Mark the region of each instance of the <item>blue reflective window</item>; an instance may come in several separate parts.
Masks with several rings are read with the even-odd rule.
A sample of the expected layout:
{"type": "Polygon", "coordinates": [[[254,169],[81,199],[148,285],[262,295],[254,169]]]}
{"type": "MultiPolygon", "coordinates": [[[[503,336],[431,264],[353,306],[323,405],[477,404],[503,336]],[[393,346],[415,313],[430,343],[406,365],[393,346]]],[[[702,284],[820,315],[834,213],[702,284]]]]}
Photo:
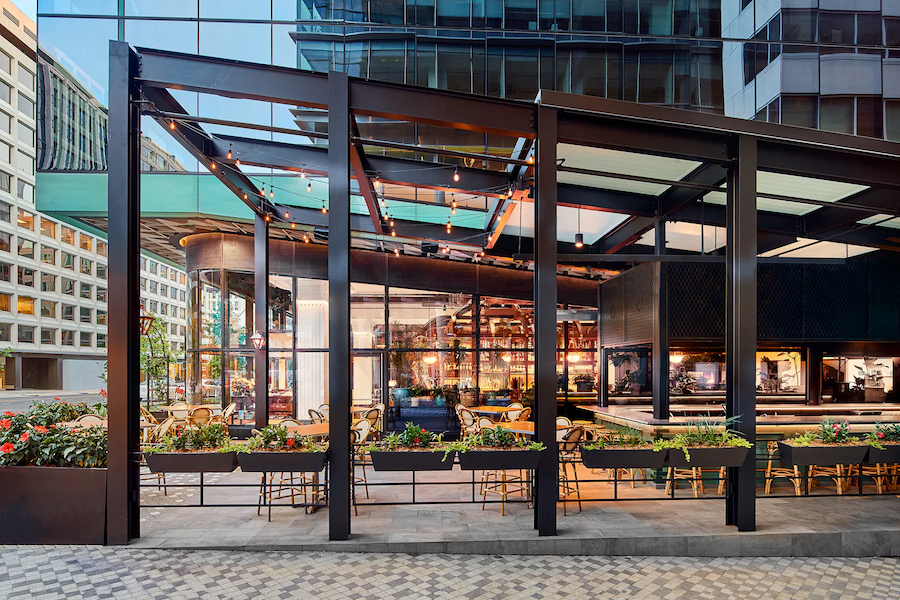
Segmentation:
{"type": "Polygon", "coordinates": [[[132,16],[159,17],[182,18],[196,18],[198,15],[198,0],[126,0],[125,5],[125,16],[132,16]]]}
{"type": "Polygon", "coordinates": [[[118,15],[118,0],[38,0],[38,13],[97,15],[118,15]]]}
{"type": "Polygon", "coordinates": [[[200,18],[226,19],[270,20],[272,15],[271,3],[267,1],[253,0],[200,0],[200,18]]]}
{"type": "Polygon", "coordinates": [[[194,54],[198,53],[198,23],[193,21],[139,20],[125,20],[125,38],[131,46],[153,48],[194,54]]]}

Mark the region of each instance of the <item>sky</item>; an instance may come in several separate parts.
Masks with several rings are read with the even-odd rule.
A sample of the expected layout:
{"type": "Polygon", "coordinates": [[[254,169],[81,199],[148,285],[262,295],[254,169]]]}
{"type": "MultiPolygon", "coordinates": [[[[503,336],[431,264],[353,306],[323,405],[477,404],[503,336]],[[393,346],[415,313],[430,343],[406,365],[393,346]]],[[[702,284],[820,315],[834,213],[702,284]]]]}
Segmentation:
{"type": "Polygon", "coordinates": [[[36,12],[36,8],[37,0],[14,0],[14,4],[21,10],[30,18],[35,22],[37,21],[36,12]]]}

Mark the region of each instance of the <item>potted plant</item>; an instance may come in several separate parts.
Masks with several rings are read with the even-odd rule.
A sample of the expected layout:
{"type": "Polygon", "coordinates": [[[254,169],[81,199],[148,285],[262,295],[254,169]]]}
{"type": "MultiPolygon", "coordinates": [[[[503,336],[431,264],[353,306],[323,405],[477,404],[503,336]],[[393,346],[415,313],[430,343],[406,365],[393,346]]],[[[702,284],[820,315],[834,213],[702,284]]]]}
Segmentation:
{"type": "Polygon", "coordinates": [[[144,452],[149,470],[154,473],[177,473],[233,472],[237,466],[236,453],[241,449],[233,444],[224,425],[215,423],[182,429],[179,434],[168,436],[162,444],[146,448],[144,452]]]}
{"type": "Polygon", "coordinates": [[[521,439],[517,439],[514,433],[505,428],[499,426],[491,429],[482,429],[479,433],[468,436],[464,441],[449,445],[451,450],[456,449],[459,453],[460,466],[462,470],[497,470],[536,469],[542,452],[545,448],[545,444],[538,442],[527,443],[521,439]]]}
{"type": "Polygon", "coordinates": [[[848,422],[837,422],[832,419],[825,419],[819,426],[818,430],[810,430],[799,436],[778,442],[779,450],[782,462],[790,466],[856,464],[862,463],[865,459],[869,446],[864,442],[850,435],[848,422]]]}
{"type": "Polygon", "coordinates": [[[251,438],[246,451],[237,453],[239,466],[245,472],[311,472],[318,473],[324,469],[328,452],[328,445],[316,442],[310,437],[288,432],[284,427],[269,426],[264,428],[251,438]]]}
{"type": "Polygon", "coordinates": [[[607,469],[622,468],[626,469],[637,468],[662,468],[668,453],[668,448],[655,447],[653,443],[644,439],[639,431],[631,429],[613,432],[608,439],[601,438],[589,444],[581,446],[581,455],[583,464],[589,468],[600,468],[607,469]]]}
{"type": "Polygon", "coordinates": [[[576,392],[590,392],[594,390],[595,385],[595,381],[594,377],[588,374],[582,374],[574,377],[574,382],[576,386],[576,392]]]}
{"type": "Polygon", "coordinates": [[[26,413],[5,412],[0,418],[0,487],[3,491],[3,500],[0,504],[0,544],[103,544],[105,540],[107,465],[107,434],[105,429],[98,427],[71,429],[56,426],[57,422],[70,421],[90,411],[86,404],[71,405],[64,402],[36,404],[26,413]]]}
{"type": "Polygon", "coordinates": [[[733,417],[720,422],[713,419],[703,419],[695,425],[689,426],[687,430],[670,439],[659,439],[654,441],[654,448],[669,450],[664,464],[671,467],[694,467],[705,468],[736,467],[743,464],[747,454],[752,445],[738,433],[728,428],[737,419],[733,417]]]}
{"type": "Polygon", "coordinates": [[[891,464],[900,463],[900,424],[876,424],[876,431],[872,432],[866,441],[869,447],[869,450],[866,462],[869,464],[891,464]]]}
{"type": "Polygon", "coordinates": [[[452,469],[455,456],[455,450],[446,451],[445,445],[441,444],[441,436],[428,431],[412,423],[407,423],[405,430],[401,432],[394,432],[386,436],[380,443],[367,446],[364,450],[370,453],[374,470],[379,471],[405,471],[448,470],[452,469]]]}

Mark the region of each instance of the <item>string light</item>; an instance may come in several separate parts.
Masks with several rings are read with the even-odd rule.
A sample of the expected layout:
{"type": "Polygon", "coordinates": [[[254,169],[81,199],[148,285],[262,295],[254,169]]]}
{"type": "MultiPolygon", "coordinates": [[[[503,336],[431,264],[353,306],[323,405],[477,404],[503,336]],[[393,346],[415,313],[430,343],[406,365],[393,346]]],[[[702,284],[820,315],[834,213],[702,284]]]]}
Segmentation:
{"type": "Polygon", "coordinates": [[[241,164],[239,159],[235,159],[235,164],[236,166],[240,166],[240,164],[241,164]]]}
{"type": "Polygon", "coordinates": [[[376,185],[380,184],[380,175],[377,173],[376,172],[375,183],[376,185]]]}
{"type": "Polygon", "coordinates": [[[483,249],[480,253],[481,258],[482,257],[485,256],[485,253],[483,249]]]}
{"type": "Polygon", "coordinates": [[[455,182],[459,182],[460,178],[460,176],[458,172],[458,167],[455,167],[454,170],[453,181],[455,182]]]}
{"type": "Polygon", "coordinates": [[[310,243],[310,240],[308,236],[304,235],[304,243],[310,243]]]}
{"type": "Polygon", "coordinates": [[[301,172],[300,177],[302,178],[306,178],[306,176],[305,169],[301,169],[301,172]]]}
{"type": "Polygon", "coordinates": [[[285,218],[289,218],[289,212],[286,211],[285,214],[285,218]]]}
{"type": "Polygon", "coordinates": [[[447,226],[446,224],[446,230],[448,234],[451,233],[451,227],[452,229],[451,222],[448,218],[447,226]]]}
{"type": "Polygon", "coordinates": [[[215,162],[211,162],[211,170],[216,170],[216,164],[215,162]]]}
{"type": "Polygon", "coordinates": [[[269,213],[266,213],[264,218],[266,222],[270,222],[271,221],[271,217],[269,213]]]}
{"type": "Polygon", "coordinates": [[[270,188],[270,198],[274,198],[274,188],[270,188]]]}
{"type": "Polygon", "coordinates": [[[457,202],[455,200],[455,194],[452,198],[451,209],[451,213],[452,215],[456,215],[457,202]]]}
{"type": "Polygon", "coordinates": [[[399,248],[395,248],[394,251],[395,256],[398,257],[400,256],[400,253],[399,248]]]}
{"type": "Polygon", "coordinates": [[[265,187],[264,184],[261,189],[260,195],[264,198],[265,198],[266,194],[265,187]]]}
{"type": "Polygon", "coordinates": [[[248,196],[245,192],[243,195],[243,198],[245,201],[248,200],[248,196]]]}
{"type": "Polygon", "coordinates": [[[227,153],[227,159],[231,160],[233,155],[232,152],[232,146],[233,145],[229,144],[229,149],[227,153]]]}
{"type": "Polygon", "coordinates": [[[310,193],[311,191],[311,182],[309,182],[307,188],[307,192],[310,193]]]}
{"type": "Polygon", "coordinates": [[[396,237],[396,231],[392,229],[390,233],[391,237],[396,237]]]}
{"type": "Polygon", "coordinates": [[[386,203],[384,197],[380,198],[380,205],[382,208],[386,208],[386,203]]]}
{"type": "Polygon", "coordinates": [[[176,126],[174,121],[171,121],[170,124],[170,129],[174,130],[176,126]]]}
{"type": "Polygon", "coordinates": [[[321,212],[326,215],[328,211],[325,202],[324,198],[323,200],[321,212]]]}
{"type": "Polygon", "coordinates": [[[389,224],[392,229],[395,225],[394,221],[391,217],[390,219],[389,224]]]}
{"type": "Polygon", "coordinates": [[[296,223],[291,222],[293,223],[291,223],[291,228],[294,229],[296,228],[296,223]]]}

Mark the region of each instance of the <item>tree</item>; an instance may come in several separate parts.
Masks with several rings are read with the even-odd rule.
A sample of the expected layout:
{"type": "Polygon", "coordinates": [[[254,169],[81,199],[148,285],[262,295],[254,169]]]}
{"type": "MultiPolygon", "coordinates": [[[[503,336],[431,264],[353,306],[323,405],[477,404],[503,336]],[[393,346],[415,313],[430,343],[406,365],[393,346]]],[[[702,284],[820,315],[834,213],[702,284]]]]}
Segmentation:
{"type": "Polygon", "coordinates": [[[164,321],[151,313],[154,319],[146,335],[140,337],[140,362],[148,383],[148,400],[151,393],[155,395],[157,401],[166,402],[168,390],[165,382],[167,375],[168,366],[173,358],[170,345],[165,335],[166,325],[164,321]]]}

